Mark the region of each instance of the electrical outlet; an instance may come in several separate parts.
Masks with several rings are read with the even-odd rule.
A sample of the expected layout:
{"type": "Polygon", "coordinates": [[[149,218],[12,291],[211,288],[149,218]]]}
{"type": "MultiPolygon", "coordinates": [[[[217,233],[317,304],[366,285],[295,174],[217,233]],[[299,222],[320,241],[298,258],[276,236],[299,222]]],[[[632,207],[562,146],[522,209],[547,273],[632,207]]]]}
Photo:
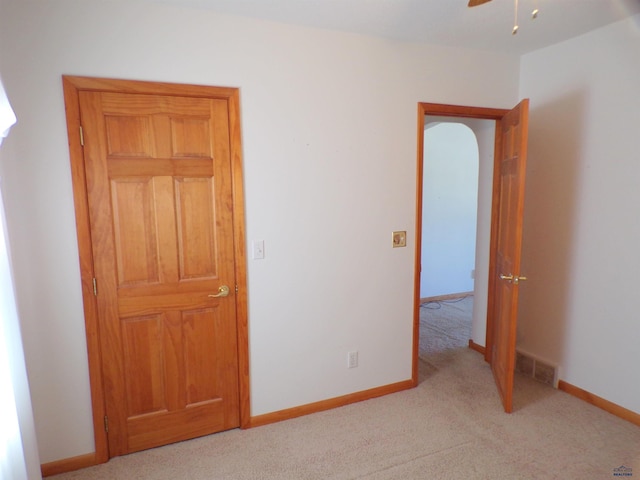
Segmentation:
{"type": "Polygon", "coordinates": [[[350,351],[352,352],[348,352],[348,368],[356,368],[358,365],[358,351],[350,351]]]}

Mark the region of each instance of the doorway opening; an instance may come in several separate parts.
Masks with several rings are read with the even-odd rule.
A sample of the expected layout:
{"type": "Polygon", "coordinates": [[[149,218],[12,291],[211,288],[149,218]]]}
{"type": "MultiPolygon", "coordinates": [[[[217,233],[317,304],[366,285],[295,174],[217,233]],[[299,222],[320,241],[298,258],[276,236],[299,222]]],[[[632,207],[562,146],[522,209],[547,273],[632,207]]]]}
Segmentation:
{"type": "Polygon", "coordinates": [[[491,323],[486,320],[491,317],[493,287],[488,280],[495,274],[492,262],[494,255],[492,241],[495,237],[495,227],[497,223],[497,217],[495,169],[497,151],[501,144],[501,132],[497,127],[509,110],[479,107],[428,103],[420,102],[418,106],[418,137],[416,181],[416,239],[414,293],[413,377],[417,382],[420,351],[420,315],[421,293],[422,256],[425,135],[425,126],[431,123],[443,122],[464,124],[474,132],[478,145],[478,204],[475,267],[473,288],[474,296],[471,336],[468,343],[469,347],[483,354],[486,361],[491,362],[490,354],[492,338],[491,323]]]}
{"type": "Polygon", "coordinates": [[[425,121],[424,140],[422,222],[422,246],[420,293],[420,356],[424,357],[454,348],[465,347],[471,336],[475,268],[478,197],[479,150],[475,133],[471,128],[454,120],[432,121],[428,116],[425,121]]]}
{"type": "Polygon", "coordinates": [[[424,356],[445,350],[470,345],[485,345],[487,301],[487,279],[491,218],[491,198],[495,129],[495,120],[425,115],[424,121],[423,154],[420,301],[420,355],[424,356]]]}
{"type": "MultiPolygon", "coordinates": [[[[511,110],[427,103],[418,103],[418,149],[417,167],[415,276],[414,288],[413,380],[417,384],[418,374],[420,323],[420,288],[422,264],[422,247],[424,155],[425,151],[424,132],[427,116],[434,116],[490,120],[494,125],[493,143],[494,147],[492,166],[488,231],[488,256],[477,255],[476,260],[486,258],[488,266],[486,276],[476,268],[474,290],[478,295],[478,281],[486,277],[487,283],[486,327],[483,347],[469,339],[469,347],[482,352],[485,359],[490,365],[506,413],[512,412],[513,385],[519,282],[527,279],[520,274],[520,269],[528,126],[529,99],[524,99],[511,110]]],[[[483,223],[478,217],[478,232],[483,223]]]]}

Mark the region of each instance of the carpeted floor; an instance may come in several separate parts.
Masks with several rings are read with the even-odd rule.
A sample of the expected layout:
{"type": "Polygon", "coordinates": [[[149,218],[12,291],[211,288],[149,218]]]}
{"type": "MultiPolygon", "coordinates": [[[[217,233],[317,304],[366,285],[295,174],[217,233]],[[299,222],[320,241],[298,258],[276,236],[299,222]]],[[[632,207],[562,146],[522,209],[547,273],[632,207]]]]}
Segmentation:
{"type": "Polygon", "coordinates": [[[419,349],[421,358],[432,354],[439,353],[452,348],[466,347],[471,336],[471,326],[473,302],[473,294],[459,299],[435,301],[423,303],[420,308],[420,338],[419,349]]]}
{"type": "Polygon", "coordinates": [[[517,375],[514,396],[514,414],[503,413],[490,370],[481,355],[463,346],[420,355],[420,382],[417,388],[339,408],[249,430],[234,430],[112,459],[108,463],[49,478],[57,480],[183,480],[327,480],[500,479],[614,479],[614,469],[624,466],[640,476],[640,428],[564,393],[528,378],[517,375]]]}
{"type": "Polygon", "coordinates": [[[299,480],[488,479],[613,479],[614,469],[623,465],[640,473],[640,428],[566,394],[525,377],[516,378],[515,412],[509,415],[502,412],[491,374],[481,355],[467,348],[458,348],[430,356],[420,364],[420,383],[417,388],[320,413],[248,430],[234,430],[113,459],[106,464],[49,478],[57,480],[124,480],[137,479],[172,480],[299,480]]]}

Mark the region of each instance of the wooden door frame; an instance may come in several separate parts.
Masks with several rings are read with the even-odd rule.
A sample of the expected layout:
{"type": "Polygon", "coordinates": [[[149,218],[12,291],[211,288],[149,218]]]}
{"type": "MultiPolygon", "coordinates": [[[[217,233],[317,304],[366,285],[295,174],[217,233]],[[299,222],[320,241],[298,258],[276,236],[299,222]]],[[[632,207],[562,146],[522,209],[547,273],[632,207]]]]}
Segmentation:
{"type": "Polygon", "coordinates": [[[412,371],[413,382],[417,385],[418,378],[420,307],[420,289],[422,242],[422,223],[424,140],[425,115],[492,120],[496,121],[491,216],[491,231],[490,240],[488,296],[485,349],[484,354],[485,361],[490,362],[491,358],[493,331],[493,318],[495,290],[495,284],[494,280],[496,276],[495,266],[496,262],[499,195],[499,162],[502,145],[501,120],[510,110],[502,109],[419,102],[418,107],[417,135],[418,139],[416,186],[416,219],[414,287],[414,317],[412,371]]]}
{"type": "Polygon", "coordinates": [[[233,227],[236,283],[238,288],[235,296],[236,308],[240,417],[240,428],[248,428],[250,424],[250,397],[247,294],[247,267],[245,247],[245,227],[240,117],[239,92],[237,88],[216,87],[70,76],[63,75],[63,85],[70,155],[83,302],[86,333],[95,447],[94,463],[104,463],[110,458],[104,420],[106,414],[97,310],[97,303],[93,285],[94,271],[83,149],[82,145],[79,95],[81,91],[99,91],[224,99],[228,101],[229,111],[233,227]]]}

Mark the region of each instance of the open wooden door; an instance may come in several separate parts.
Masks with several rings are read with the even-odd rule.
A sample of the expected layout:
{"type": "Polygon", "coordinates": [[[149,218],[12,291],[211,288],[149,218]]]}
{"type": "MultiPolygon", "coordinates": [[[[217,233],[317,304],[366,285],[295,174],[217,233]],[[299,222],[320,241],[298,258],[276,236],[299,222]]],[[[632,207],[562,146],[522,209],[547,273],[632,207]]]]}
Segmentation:
{"type": "Polygon", "coordinates": [[[493,262],[490,281],[493,285],[493,292],[494,298],[489,300],[493,307],[489,314],[487,345],[491,366],[497,387],[502,400],[505,412],[510,413],[512,409],[513,386],[515,365],[516,331],[519,283],[527,278],[520,273],[525,180],[528,128],[528,112],[529,102],[526,98],[517,106],[502,117],[497,126],[499,133],[496,155],[496,171],[493,179],[499,184],[494,186],[494,195],[499,196],[494,201],[494,209],[497,202],[497,221],[492,238],[493,262]]]}

